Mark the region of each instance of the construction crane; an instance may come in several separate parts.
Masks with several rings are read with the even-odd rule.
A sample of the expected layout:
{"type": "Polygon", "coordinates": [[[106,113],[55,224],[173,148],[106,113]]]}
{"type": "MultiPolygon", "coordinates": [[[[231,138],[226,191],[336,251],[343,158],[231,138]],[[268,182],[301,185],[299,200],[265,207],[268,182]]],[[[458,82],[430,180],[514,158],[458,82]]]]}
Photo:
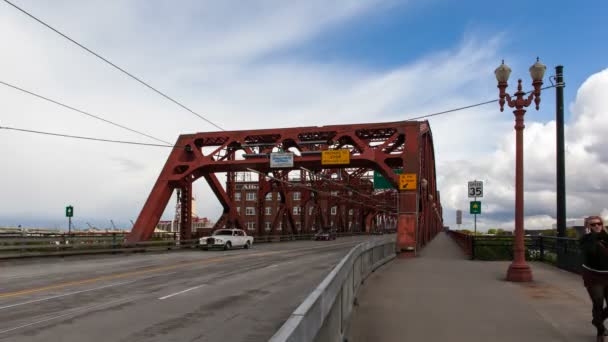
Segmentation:
{"type": "Polygon", "coordinates": [[[86,223],[90,229],[96,229],[88,222],[86,222],[86,223]]]}
{"type": "Polygon", "coordinates": [[[134,221],[130,219],[130,221],[132,224],[132,229],[134,225],[134,221]]]}
{"type": "Polygon", "coordinates": [[[111,223],[114,230],[116,230],[117,229],[113,221],[114,220],[110,220],[111,223]]]}

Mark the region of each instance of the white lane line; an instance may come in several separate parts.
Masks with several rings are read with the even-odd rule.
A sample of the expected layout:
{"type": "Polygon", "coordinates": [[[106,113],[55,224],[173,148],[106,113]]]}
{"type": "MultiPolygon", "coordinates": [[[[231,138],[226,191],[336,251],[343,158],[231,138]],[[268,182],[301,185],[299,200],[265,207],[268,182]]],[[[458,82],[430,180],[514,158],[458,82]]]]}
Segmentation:
{"type": "Polygon", "coordinates": [[[182,291],[178,292],[162,297],[158,298],[159,300],[163,300],[180,294],[196,289],[202,287],[206,285],[207,284],[201,284],[201,285],[190,288],[182,291]]]}
{"type": "Polygon", "coordinates": [[[129,284],[135,282],[136,280],[125,282],[111,284],[99,287],[83,290],[68,293],[39,299],[8,305],[0,307],[0,310],[2,310],[13,307],[18,306],[44,301],[76,294],[87,292],[120,285],[129,284]]]}
{"type": "Polygon", "coordinates": [[[0,331],[0,334],[2,334],[23,328],[37,324],[46,322],[52,320],[76,314],[82,311],[85,311],[89,309],[93,309],[105,306],[107,306],[122,302],[132,301],[136,297],[130,297],[128,298],[119,300],[111,302],[99,304],[94,305],[75,309],[67,313],[37,321],[0,331]]]}

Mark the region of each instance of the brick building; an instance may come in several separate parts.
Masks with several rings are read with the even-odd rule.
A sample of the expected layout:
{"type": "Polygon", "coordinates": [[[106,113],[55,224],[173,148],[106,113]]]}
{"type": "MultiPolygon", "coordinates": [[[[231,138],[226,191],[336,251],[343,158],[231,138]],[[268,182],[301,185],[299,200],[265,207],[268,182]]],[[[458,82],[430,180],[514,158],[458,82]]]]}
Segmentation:
{"type": "MultiPolygon", "coordinates": [[[[310,191],[291,189],[286,193],[286,198],[282,199],[279,192],[269,192],[264,199],[257,198],[259,187],[258,181],[250,181],[236,180],[235,185],[234,201],[238,213],[242,219],[244,227],[250,234],[255,235],[268,234],[274,230],[279,235],[292,221],[295,232],[304,233],[312,233],[321,228],[331,228],[344,231],[353,229],[353,217],[357,214],[358,209],[351,208],[346,204],[341,202],[338,197],[324,198],[312,201],[310,191]],[[323,222],[323,215],[319,212],[327,210],[327,222],[323,222]]],[[[333,196],[340,196],[340,191],[330,191],[333,196]]]]}

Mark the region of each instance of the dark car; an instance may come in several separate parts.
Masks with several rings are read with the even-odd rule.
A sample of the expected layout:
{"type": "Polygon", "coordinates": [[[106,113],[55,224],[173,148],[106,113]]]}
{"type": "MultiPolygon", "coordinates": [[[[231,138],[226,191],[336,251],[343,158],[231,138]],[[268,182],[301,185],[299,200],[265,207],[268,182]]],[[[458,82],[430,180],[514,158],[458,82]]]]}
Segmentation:
{"type": "Polygon", "coordinates": [[[314,240],[335,240],[337,237],[337,232],[334,230],[327,229],[323,229],[316,233],[314,237],[314,240]]]}

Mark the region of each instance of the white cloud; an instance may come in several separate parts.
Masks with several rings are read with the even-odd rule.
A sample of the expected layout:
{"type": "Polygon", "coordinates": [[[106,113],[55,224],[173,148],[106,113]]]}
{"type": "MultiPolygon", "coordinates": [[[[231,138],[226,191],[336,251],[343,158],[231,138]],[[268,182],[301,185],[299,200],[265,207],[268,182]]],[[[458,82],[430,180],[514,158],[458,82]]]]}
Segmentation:
{"type": "MultiPolygon", "coordinates": [[[[608,95],[608,68],[588,78],[578,90],[575,102],[570,106],[572,114],[572,122],[566,125],[566,158],[567,214],[568,218],[579,218],[584,216],[608,212],[608,159],[604,158],[608,139],[605,134],[608,130],[608,117],[604,115],[603,99],[608,95]]],[[[514,133],[512,129],[501,134],[500,142],[495,152],[474,160],[442,163],[439,168],[443,175],[440,188],[448,192],[448,196],[442,196],[444,208],[449,210],[446,217],[447,223],[454,222],[451,211],[468,206],[465,190],[467,175],[480,175],[486,182],[485,212],[481,220],[482,229],[499,226],[508,229],[513,229],[514,201],[514,170],[515,142],[514,133]],[[448,177],[444,175],[458,172],[458,177],[448,177]]],[[[550,228],[555,221],[555,122],[540,123],[528,119],[524,133],[525,200],[526,228],[550,228]]],[[[544,105],[549,105],[545,98],[544,105]]]]}
{"type": "MultiPolygon", "coordinates": [[[[328,63],[288,57],[289,48],[308,43],[331,30],[395,6],[397,1],[340,1],[330,3],[316,0],[304,2],[183,2],[179,8],[163,2],[137,2],[105,1],[94,6],[74,1],[58,1],[51,4],[24,2],[22,6],[99,52],[228,129],[245,129],[385,121],[392,121],[469,104],[496,97],[492,72],[497,60],[498,38],[483,43],[468,37],[462,43],[389,70],[373,70],[350,61],[328,63]]],[[[63,206],[72,203],[81,226],[88,221],[108,225],[110,218],[125,225],[138,214],[167,157],[169,150],[68,140],[0,131],[0,151],[5,161],[0,186],[8,199],[0,209],[0,224],[16,224],[23,221],[63,223],[63,206]]],[[[0,39],[4,41],[0,80],[12,82],[170,141],[174,141],[178,134],[215,129],[129,79],[7,6],[0,14],[0,39]]],[[[513,196],[513,151],[512,116],[489,106],[431,119],[446,222],[453,222],[453,210],[467,206],[465,184],[472,176],[486,181],[486,195],[480,225],[508,225],[512,218],[513,196]]],[[[601,211],[606,187],[606,165],[595,163],[605,161],[605,149],[601,149],[606,121],[600,114],[606,76],[595,76],[582,86],[572,110],[576,117],[568,129],[569,217],[601,211]]],[[[3,125],[110,138],[145,141],[139,136],[105,125],[0,86],[0,99],[4,106],[0,121],[3,125]]],[[[530,114],[526,131],[527,222],[546,225],[553,212],[553,123],[534,123],[530,114]]],[[[219,214],[219,205],[203,180],[194,184],[199,213],[215,219],[219,214]]],[[[171,215],[174,209],[170,202],[165,215],[171,215]]]]}

